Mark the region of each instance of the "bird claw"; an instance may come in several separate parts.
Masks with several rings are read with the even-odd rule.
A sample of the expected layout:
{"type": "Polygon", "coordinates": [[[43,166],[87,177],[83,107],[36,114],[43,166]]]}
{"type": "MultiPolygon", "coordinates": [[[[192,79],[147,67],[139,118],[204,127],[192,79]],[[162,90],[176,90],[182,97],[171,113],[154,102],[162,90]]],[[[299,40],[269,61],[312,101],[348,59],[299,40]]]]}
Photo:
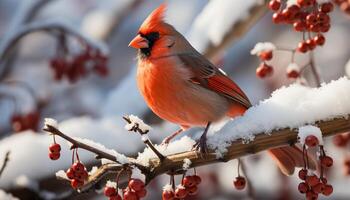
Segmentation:
{"type": "Polygon", "coordinates": [[[198,140],[200,141],[198,141],[193,145],[192,150],[194,150],[198,151],[203,154],[207,154],[208,153],[208,149],[206,141],[207,140],[205,136],[204,138],[203,136],[198,140]]]}

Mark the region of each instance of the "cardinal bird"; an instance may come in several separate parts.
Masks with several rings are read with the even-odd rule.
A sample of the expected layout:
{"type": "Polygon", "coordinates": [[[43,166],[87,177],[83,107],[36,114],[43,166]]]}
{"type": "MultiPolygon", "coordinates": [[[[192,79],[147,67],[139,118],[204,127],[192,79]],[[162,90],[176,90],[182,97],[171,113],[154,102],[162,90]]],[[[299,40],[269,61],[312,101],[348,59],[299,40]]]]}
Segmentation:
{"type": "MultiPolygon", "coordinates": [[[[180,129],[165,139],[162,143],[167,143],[178,134],[187,129],[193,127],[206,127],[199,141],[196,146],[202,153],[206,151],[206,136],[209,126],[213,123],[218,122],[226,118],[232,118],[242,115],[251,105],[250,101],[238,85],[231,80],[223,71],[218,68],[193,48],[187,40],[171,25],[164,21],[164,14],[167,7],[163,4],[152,12],[142,24],[136,37],[130,42],[129,46],[138,49],[137,85],[141,93],[151,110],[161,118],[170,122],[180,125],[180,129]]],[[[292,174],[296,166],[303,166],[303,160],[302,151],[294,146],[289,147],[284,147],[270,150],[270,153],[276,161],[284,174],[292,174]]]]}

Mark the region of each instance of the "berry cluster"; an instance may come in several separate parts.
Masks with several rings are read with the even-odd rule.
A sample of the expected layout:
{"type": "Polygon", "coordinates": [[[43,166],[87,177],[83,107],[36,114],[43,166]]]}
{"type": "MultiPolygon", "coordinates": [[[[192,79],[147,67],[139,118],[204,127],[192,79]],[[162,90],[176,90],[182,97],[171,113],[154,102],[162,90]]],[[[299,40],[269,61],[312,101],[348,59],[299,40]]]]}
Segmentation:
{"type": "Polygon", "coordinates": [[[343,12],[349,15],[350,15],[350,1],[348,0],[333,0],[334,3],[338,5],[343,12]]]}
{"type": "Polygon", "coordinates": [[[60,144],[59,144],[55,142],[49,146],[49,158],[52,160],[58,160],[60,158],[60,154],[61,148],[60,144]]]}
{"type": "MultiPolygon", "coordinates": [[[[341,149],[348,150],[348,148],[350,144],[350,133],[343,133],[345,134],[340,134],[333,137],[333,141],[334,145],[341,149]]],[[[348,176],[350,176],[350,157],[346,157],[344,160],[344,174],[348,176]]]]}
{"type": "Polygon", "coordinates": [[[12,127],[15,132],[20,132],[26,130],[32,130],[36,131],[39,123],[40,115],[38,111],[33,111],[26,114],[20,115],[22,114],[14,114],[11,119],[11,121],[12,127]]]}
{"type": "Polygon", "coordinates": [[[99,51],[93,51],[88,47],[86,51],[78,55],[74,56],[70,58],[66,58],[63,56],[57,56],[51,59],[50,65],[54,71],[54,77],[57,81],[61,80],[65,77],[72,83],[76,82],[79,78],[83,78],[87,76],[89,70],[93,70],[96,73],[101,76],[107,76],[108,74],[107,61],[107,57],[99,51]]]}
{"type": "Polygon", "coordinates": [[[311,50],[315,49],[317,45],[322,46],[325,42],[325,38],[321,33],[328,32],[331,26],[330,23],[330,18],[328,14],[333,11],[333,5],[331,2],[327,2],[320,4],[315,0],[297,0],[295,5],[288,2],[284,8],[281,0],[271,0],[269,3],[269,8],[276,13],[274,13],[272,19],[274,23],[279,24],[289,24],[293,25],[295,31],[299,32],[303,32],[303,40],[298,44],[297,51],[304,53],[311,50]],[[305,32],[308,32],[308,39],[305,38],[305,32]],[[317,34],[312,37],[312,33],[317,34]]]}
{"type": "Polygon", "coordinates": [[[80,161],[76,161],[78,162],[73,163],[70,168],[66,171],[66,174],[69,179],[71,182],[71,187],[74,189],[76,189],[84,185],[84,181],[88,179],[88,173],[85,166],[80,161]]]}
{"type": "Polygon", "coordinates": [[[110,199],[108,200],[123,200],[121,199],[128,200],[138,200],[143,198],[147,195],[147,191],[145,188],[145,184],[142,180],[133,178],[131,178],[128,183],[128,186],[124,189],[123,190],[123,199],[119,193],[118,195],[118,188],[117,184],[109,184],[112,182],[107,183],[104,190],[104,195],[110,199]]]}
{"type": "Polygon", "coordinates": [[[169,184],[169,187],[164,187],[162,195],[162,199],[164,200],[168,200],[183,199],[187,197],[196,195],[198,192],[198,186],[201,182],[201,178],[197,175],[193,175],[191,176],[187,176],[182,179],[182,183],[176,187],[175,192],[169,184]]]}
{"type": "Polygon", "coordinates": [[[333,159],[329,156],[327,156],[322,145],[319,145],[319,142],[316,136],[310,135],[305,138],[305,142],[303,150],[304,156],[304,168],[299,171],[298,175],[302,182],[298,186],[299,192],[306,195],[306,199],[311,200],[317,200],[319,195],[322,194],[328,196],[333,193],[333,189],[332,185],[328,184],[328,180],[324,176],[324,170],[333,166],[333,159]],[[321,168],[319,177],[308,169],[308,159],[306,147],[312,148],[319,147],[319,156],[320,168],[321,168]]]}

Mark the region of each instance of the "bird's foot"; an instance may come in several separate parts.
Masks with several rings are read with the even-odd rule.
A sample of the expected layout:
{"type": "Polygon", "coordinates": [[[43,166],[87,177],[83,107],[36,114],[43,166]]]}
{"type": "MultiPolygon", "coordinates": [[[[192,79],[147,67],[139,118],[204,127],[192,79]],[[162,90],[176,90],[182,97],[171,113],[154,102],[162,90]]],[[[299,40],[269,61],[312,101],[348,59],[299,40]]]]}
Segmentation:
{"type": "Polygon", "coordinates": [[[198,151],[203,154],[207,154],[208,152],[207,139],[205,135],[202,135],[198,141],[193,145],[192,150],[194,150],[198,151]]]}

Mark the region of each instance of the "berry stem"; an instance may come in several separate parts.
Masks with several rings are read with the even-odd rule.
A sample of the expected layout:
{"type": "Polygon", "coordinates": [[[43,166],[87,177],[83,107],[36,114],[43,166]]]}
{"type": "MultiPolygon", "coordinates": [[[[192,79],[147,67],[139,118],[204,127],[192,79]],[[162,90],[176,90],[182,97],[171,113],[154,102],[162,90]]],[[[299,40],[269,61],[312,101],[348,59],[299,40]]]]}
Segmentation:
{"type": "Polygon", "coordinates": [[[315,64],[314,53],[311,51],[309,54],[310,59],[310,63],[311,71],[315,79],[317,86],[318,87],[322,86],[321,85],[321,80],[320,76],[318,72],[315,64]]]}
{"type": "Polygon", "coordinates": [[[240,159],[238,159],[240,164],[240,168],[241,166],[243,176],[246,178],[247,184],[247,193],[249,198],[251,199],[255,199],[255,192],[250,180],[250,179],[247,175],[246,167],[244,162],[240,159]]]}

